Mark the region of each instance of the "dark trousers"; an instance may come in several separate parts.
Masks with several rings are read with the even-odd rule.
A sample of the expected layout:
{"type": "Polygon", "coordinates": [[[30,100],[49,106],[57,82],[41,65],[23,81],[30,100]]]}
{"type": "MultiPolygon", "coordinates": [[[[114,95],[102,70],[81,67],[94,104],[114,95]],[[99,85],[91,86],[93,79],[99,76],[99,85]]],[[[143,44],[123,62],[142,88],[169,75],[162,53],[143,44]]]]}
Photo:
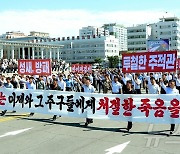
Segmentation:
{"type": "Polygon", "coordinates": [[[134,89],[136,90],[136,94],[141,94],[141,89],[134,89]]]}
{"type": "Polygon", "coordinates": [[[66,87],[66,91],[72,91],[72,88],[70,87],[66,87]]]}
{"type": "Polygon", "coordinates": [[[132,122],[128,121],[127,129],[130,130],[132,127],[132,122]]]}
{"type": "Polygon", "coordinates": [[[175,124],[171,124],[170,131],[174,131],[175,129],[175,124]]]}

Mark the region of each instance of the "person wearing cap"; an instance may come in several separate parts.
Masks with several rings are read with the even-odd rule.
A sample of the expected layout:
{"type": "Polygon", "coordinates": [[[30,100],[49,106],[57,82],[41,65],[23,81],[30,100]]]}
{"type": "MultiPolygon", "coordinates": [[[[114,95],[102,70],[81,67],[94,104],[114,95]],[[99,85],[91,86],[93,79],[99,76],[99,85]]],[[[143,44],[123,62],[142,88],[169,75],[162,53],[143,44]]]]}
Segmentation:
{"type": "MultiPolygon", "coordinates": [[[[167,86],[166,87],[161,79],[160,81],[161,87],[165,90],[166,94],[179,94],[179,92],[176,88],[175,82],[176,84],[175,80],[171,80],[169,81],[169,85],[167,86]]],[[[175,129],[175,124],[171,124],[170,133],[170,134],[174,134],[173,133],[175,129]]]]}

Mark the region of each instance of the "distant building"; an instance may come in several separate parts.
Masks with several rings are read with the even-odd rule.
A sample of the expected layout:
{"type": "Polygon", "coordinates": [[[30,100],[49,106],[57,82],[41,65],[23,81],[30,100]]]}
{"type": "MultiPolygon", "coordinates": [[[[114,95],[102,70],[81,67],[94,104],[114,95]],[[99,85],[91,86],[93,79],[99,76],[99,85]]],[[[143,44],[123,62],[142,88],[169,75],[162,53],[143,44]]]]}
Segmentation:
{"type": "Polygon", "coordinates": [[[7,39],[18,38],[25,37],[27,36],[23,33],[19,31],[10,31],[12,32],[7,32],[4,34],[0,35],[0,39],[7,39]]]}
{"type": "MultiPolygon", "coordinates": [[[[170,43],[170,45],[169,49],[171,50],[175,50],[180,51],[180,19],[176,17],[162,17],[164,18],[160,18],[159,22],[151,24],[143,24],[131,27],[127,27],[127,32],[128,38],[127,43],[128,41],[128,51],[136,51],[134,52],[143,51],[147,51],[147,41],[150,40],[155,40],[168,39],[170,43]]],[[[180,52],[178,52],[179,58],[180,56],[180,52]]]]}
{"type": "Polygon", "coordinates": [[[151,38],[156,40],[163,39],[169,39],[170,43],[170,50],[179,50],[180,52],[180,19],[176,17],[168,17],[164,18],[160,18],[159,22],[156,23],[152,25],[152,33],[151,38]]]}
{"type": "MultiPolygon", "coordinates": [[[[107,59],[108,56],[119,56],[119,44],[118,39],[117,39],[113,36],[91,36],[83,37],[78,36],[76,37],[71,37],[73,38],[67,37],[68,38],[63,37],[61,40],[59,39],[50,42],[50,44],[55,45],[61,45],[65,46],[61,49],[61,59],[67,61],[65,62],[74,63],[93,63],[95,58],[100,58],[103,60],[107,59]]],[[[43,44],[49,44],[49,42],[43,42],[43,44]]]]}
{"type": "Polygon", "coordinates": [[[147,24],[142,24],[140,25],[139,25],[131,27],[127,27],[127,37],[128,51],[146,51],[147,49],[147,41],[150,37],[151,36],[151,32],[152,28],[151,25],[147,24]]]}
{"type": "Polygon", "coordinates": [[[40,32],[32,31],[30,32],[30,36],[39,37],[43,37],[48,38],[49,37],[49,33],[40,32]]]}
{"type": "Polygon", "coordinates": [[[80,37],[85,36],[83,37],[92,36],[90,37],[95,36],[109,36],[109,31],[104,29],[105,28],[100,27],[90,26],[86,27],[82,27],[79,31],[79,35],[80,37]]]}
{"type": "Polygon", "coordinates": [[[103,27],[105,30],[108,30],[110,35],[114,35],[116,39],[117,38],[119,41],[119,51],[127,51],[127,28],[124,27],[124,26],[116,24],[117,23],[111,23],[109,24],[104,24],[103,27]]]}

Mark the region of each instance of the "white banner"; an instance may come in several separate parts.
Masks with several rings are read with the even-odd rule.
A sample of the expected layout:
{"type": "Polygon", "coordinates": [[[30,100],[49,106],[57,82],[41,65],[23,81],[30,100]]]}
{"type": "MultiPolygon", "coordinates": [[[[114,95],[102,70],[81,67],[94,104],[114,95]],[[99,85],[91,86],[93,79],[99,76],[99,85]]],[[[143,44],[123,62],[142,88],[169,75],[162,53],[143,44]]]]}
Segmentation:
{"type": "Polygon", "coordinates": [[[113,94],[103,94],[91,93],[93,94],[86,93],[64,92],[60,91],[46,90],[45,91],[39,90],[28,90],[14,89],[10,89],[0,88],[0,109],[15,110],[21,112],[30,112],[48,114],[66,116],[74,117],[78,117],[98,119],[105,119],[121,121],[143,122],[150,123],[155,123],[180,124],[180,95],[171,95],[167,94],[163,95],[154,95],[147,94],[139,95],[123,94],[119,95],[113,94]]]}

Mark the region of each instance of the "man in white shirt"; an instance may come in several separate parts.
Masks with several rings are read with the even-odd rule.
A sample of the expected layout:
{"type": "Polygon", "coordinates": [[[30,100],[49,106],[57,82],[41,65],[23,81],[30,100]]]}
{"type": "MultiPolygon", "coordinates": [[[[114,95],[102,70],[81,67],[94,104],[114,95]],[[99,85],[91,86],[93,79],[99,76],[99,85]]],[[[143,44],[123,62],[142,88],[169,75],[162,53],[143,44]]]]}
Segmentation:
{"type": "Polygon", "coordinates": [[[135,90],[137,94],[141,94],[141,80],[137,78],[140,76],[137,74],[135,74],[135,78],[133,83],[134,87],[135,90]]]}
{"type": "MultiPolygon", "coordinates": [[[[175,80],[170,80],[169,82],[169,86],[167,87],[165,86],[162,80],[161,79],[160,85],[161,83],[162,88],[165,90],[166,94],[179,94],[179,90],[177,90],[175,84],[175,80]]],[[[173,133],[175,129],[175,124],[171,124],[170,133],[170,134],[174,134],[173,133]]]]}
{"type": "Polygon", "coordinates": [[[36,87],[36,86],[33,82],[34,78],[32,77],[30,77],[29,80],[30,81],[26,83],[26,88],[29,89],[34,89],[35,91],[36,87]]]}
{"type": "Polygon", "coordinates": [[[118,82],[118,76],[114,76],[114,81],[112,83],[112,94],[122,94],[122,87],[121,83],[118,82]]]}
{"type": "Polygon", "coordinates": [[[180,73],[178,73],[176,80],[175,78],[176,82],[176,87],[179,91],[180,94],[180,73]]]}
{"type": "Polygon", "coordinates": [[[66,83],[67,82],[63,81],[63,76],[61,75],[60,74],[58,83],[59,87],[63,90],[61,91],[65,91],[66,89],[66,83]]]}
{"type": "MultiPolygon", "coordinates": [[[[88,77],[83,77],[82,80],[83,78],[83,83],[77,78],[76,77],[77,81],[77,83],[78,81],[81,85],[83,89],[82,92],[89,93],[94,93],[95,91],[95,90],[94,86],[91,85],[90,78],[88,77]]],[[[93,119],[87,118],[86,119],[85,125],[87,128],[88,124],[93,123],[93,119]]]]}
{"type": "Polygon", "coordinates": [[[154,77],[151,77],[150,82],[151,80],[151,85],[149,85],[148,90],[148,94],[160,94],[160,88],[158,84],[157,85],[154,77]]]}

